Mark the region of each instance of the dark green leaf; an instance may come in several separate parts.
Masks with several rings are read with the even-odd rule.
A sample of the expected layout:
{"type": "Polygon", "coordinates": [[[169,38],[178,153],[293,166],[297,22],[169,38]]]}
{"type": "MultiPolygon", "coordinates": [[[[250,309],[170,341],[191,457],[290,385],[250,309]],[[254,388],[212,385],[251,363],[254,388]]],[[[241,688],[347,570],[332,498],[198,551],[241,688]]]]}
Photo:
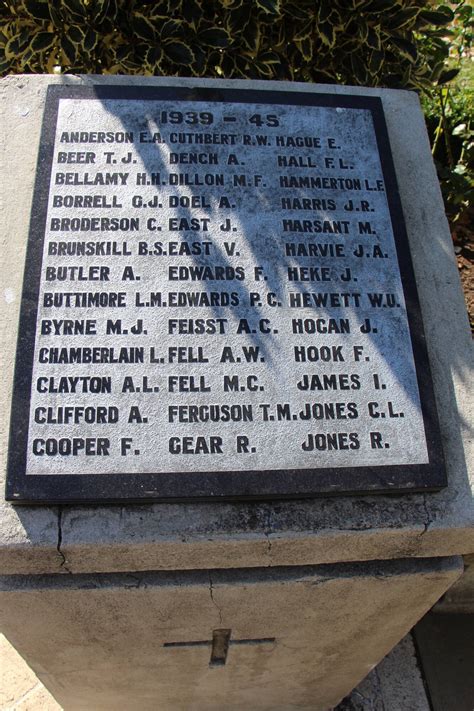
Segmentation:
{"type": "Polygon", "coordinates": [[[327,22],[325,23],[318,23],[316,29],[317,33],[321,39],[324,44],[331,48],[334,46],[336,37],[334,27],[331,23],[327,22]]]}
{"type": "MultiPolygon", "coordinates": [[[[441,5],[438,5],[437,10],[438,11],[444,13],[449,16],[450,16],[453,21],[454,17],[454,12],[452,9],[450,4],[445,4],[441,5]]],[[[464,0],[461,1],[464,2],[464,0]]]]}
{"type": "Polygon", "coordinates": [[[414,24],[414,21],[417,17],[420,11],[420,8],[408,8],[401,11],[390,17],[386,25],[387,29],[394,30],[399,29],[408,25],[414,24]]]}
{"type": "Polygon", "coordinates": [[[154,26],[143,14],[139,13],[134,13],[132,17],[132,28],[135,35],[140,38],[145,40],[152,41],[155,39],[155,30],[154,26]]]}
{"type": "Polygon", "coordinates": [[[203,9],[201,5],[195,0],[186,0],[183,4],[182,11],[182,15],[185,21],[191,24],[196,25],[199,19],[203,14],[203,9]]]}
{"type": "Polygon", "coordinates": [[[280,56],[276,52],[272,51],[262,52],[258,57],[258,60],[264,63],[269,64],[280,64],[281,62],[280,56]]]}
{"type": "Polygon", "coordinates": [[[157,63],[161,61],[163,54],[161,47],[153,46],[148,49],[146,56],[146,63],[152,67],[157,63]]]}
{"type": "Polygon", "coordinates": [[[163,50],[166,57],[176,64],[188,66],[192,64],[195,58],[195,56],[191,48],[182,42],[174,40],[163,45],[163,50]]]}
{"type": "Polygon", "coordinates": [[[199,32],[198,37],[201,44],[217,48],[227,48],[231,42],[231,38],[226,29],[218,27],[212,27],[210,28],[199,32]]]}
{"type": "Polygon", "coordinates": [[[404,58],[413,63],[416,62],[418,55],[416,45],[403,38],[397,37],[391,37],[391,43],[396,46],[399,54],[404,58]]]}
{"type": "Polygon", "coordinates": [[[379,32],[379,28],[368,27],[367,43],[368,47],[369,47],[375,50],[380,50],[381,46],[381,41],[379,32]]]}
{"type": "Polygon", "coordinates": [[[273,15],[278,15],[280,11],[280,0],[255,0],[255,4],[260,8],[266,13],[273,15]]]}
{"type": "Polygon", "coordinates": [[[181,12],[182,0],[168,0],[168,14],[176,13],[180,13],[181,12]]]}
{"type": "Polygon", "coordinates": [[[86,51],[91,52],[96,46],[99,40],[99,35],[97,31],[92,28],[89,28],[86,33],[83,44],[86,51]]]}
{"type": "Polygon", "coordinates": [[[361,59],[355,52],[350,55],[350,60],[354,79],[355,79],[357,84],[362,85],[367,84],[367,69],[365,63],[361,59]]]}
{"type": "Polygon", "coordinates": [[[467,5],[464,5],[456,10],[455,13],[461,20],[465,24],[469,22],[474,15],[474,8],[467,5]]]}
{"type": "Polygon", "coordinates": [[[121,62],[128,54],[130,49],[128,45],[123,44],[123,45],[118,46],[116,49],[115,54],[117,61],[121,62]]]}
{"type": "Polygon", "coordinates": [[[89,7],[91,14],[92,21],[98,25],[104,19],[106,15],[111,15],[113,10],[111,6],[110,0],[93,0],[89,7]]]}
{"type": "Polygon", "coordinates": [[[50,4],[49,7],[49,11],[51,18],[52,21],[54,25],[57,29],[61,29],[63,25],[63,19],[61,14],[58,8],[50,4]]]}
{"type": "Polygon", "coordinates": [[[333,83],[338,81],[337,77],[329,71],[321,68],[318,68],[313,74],[312,80],[319,83],[333,83]]]}
{"type": "Polygon", "coordinates": [[[436,58],[447,58],[449,55],[449,45],[444,39],[435,37],[432,41],[432,44],[436,51],[436,58]]]}
{"type": "Polygon", "coordinates": [[[100,25],[100,32],[103,38],[104,37],[109,34],[113,33],[118,35],[117,31],[116,33],[117,28],[116,24],[113,20],[108,17],[103,19],[100,25]]]}
{"type": "Polygon", "coordinates": [[[318,11],[318,22],[324,22],[328,21],[331,14],[333,10],[333,3],[329,0],[321,0],[318,11]]]}
{"type": "MultiPolygon", "coordinates": [[[[192,65],[192,69],[193,75],[198,76],[205,76],[207,69],[207,61],[208,57],[206,52],[201,48],[196,45],[193,49],[195,55],[195,59],[192,65]]],[[[230,55],[226,54],[225,56],[227,57],[230,55]]]]}
{"type": "MultiPolygon", "coordinates": [[[[160,0],[151,3],[150,6],[151,6],[149,18],[152,21],[154,21],[156,17],[162,17],[166,18],[170,16],[167,0],[160,0]]],[[[118,1],[123,4],[123,0],[118,1]]]]}
{"type": "Polygon", "coordinates": [[[77,53],[77,47],[69,40],[67,36],[63,35],[61,38],[60,43],[61,48],[65,56],[67,64],[72,64],[75,62],[77,53]]]}
{"type": "Polygon", "coordinates": [[[9,59],[15,59],[20,52],[20,34],[17,34],[9,39],[5,47],[5,56],[9,59]]]}
{"type": "Polygon", "coordinates": [[[293,36],[293,40],[296,41],[304,39],[314,34],[313,21],[313,17],[307,22],[302,24],[293,36]]]}
{"type": "Polygon", "coordinates": [[[446,25],[454,19],[454,14],[448,7],[447,10],[440,11],[439,9],[436,11],[422,10],[419,14],[419,20],[425,23],[425,24],[439,26],[446,25]]]}
{"type": "Polygon", "coordinates": [[[84,3],[79,0],[62,0],[62,5],[72,17],[74,17],[80,21],[84,19],[87,15],[87,8],[84,3]]]}
{"type": "Polygon", "coordinates": [[[284,4],[282,9],[286,15],[293,20],[300,20],[305,21],[308,17],[308,10],[303,6],[293,2],[285,3],[284,4]]]}
{"type": "Polygon", "coordinates": [[[235,71],[235,57],[226,53],[221,56],[221,63],[213,68],[217,76],[223,77],[227,78],[232,77],[235,71]]]}
{"type": "Polygon", "coordinates": [[[50,3],[45,0],[23,0],[23,4],[28,14],[35,19],[47,21],[49,22],[51,18],[49,7],[50,3]]]}
{"type": "Polygon", "coordinates": [[[263,77],[268,79],[273,77],[273,69],[271,65],[255,60],[253,64],[259,75],[263,77]]]}
{"type": "Polygon", "coordinates": [[[44,51],[51,48],[55,44],[56,37],[55,33],[49,32],[37,32],[33,37],[30,43],[30,48],[35,52],[39,52],[44,51]]]}
{"type": "Polygon", "coordinates": [[[184,24],[181,20],[169,19],[162,24],[160,31],[160,36],[162,40],[167,40],[173,38],[182,38],[184,34],[184,24]]]}
{"type": "Polygon", "coordinates": [[[415,75],[412,79],[411,86],[415,89],[422,91],[423,90],[428,90],[432,89],[432,83],[429,79],[415,75]]]}
{"type": "Polygon", "coordinates": [[[20,50],[24,48],[28,44],[29,44],[31,37],[31,28],[28,24],[21,29],[21,30],[19,34],[19,46],[20,50]]]}
{"type": "Polygon", "coordinates": [[[84,33],[77,25],[72,25],[67,29],[66,33],[68,37],[73,43],[78,44],[82,44],[84,37],[84,33]]]}
{"type": "Polygon", "coordinates": [[[453,69],[447,70],[441,73],[438,79],[437,84],[440,85],[444,84],[450,81],[454,78],[459,74],[460,70],[459,68],[455,68],[453,69]]]}
{"type": "Polygon", "coordinates": [[[357,26],[357,37],[361,43],[365,43],[367,39],[368,35],[369,27],[365,21],[362,17],[358,17],[357,26]]]}
{"type": "Polygon", "coordinates": [[[124,57],[121,63],[123,68],[133,71],[140,67],[140,63],[135,57],[133,50],[124,57]]]}
{"type": "Polygon", "coordinates": [[[309,37],[295,42],[304,60],[308,62],[312,60],[313,54],[313,44],[310,38],[309,37]]]}
{"type": "Polygon", "coordinates": [[[346,27],[346,19],[343,13],[341,15],[338,10],[334,10],[329,19],[329,22],[334,25],[335,30],[344,31],[346,27]]]}
{"type": "Polygon", "coordinates": [[[381,70],[383,65],[384,59],[384,55],[383,51],[374,50],[371,54],[369,58],[368,65],[368,70],[372,76],[377,76],[381,70]]]}
{"type": "Polygon", "coordinates": [[[398,7],[402,8],[401,7],[401,3],[397,0],[372,0],[364,9],[364,11],[372,13],[377,13],[388,12],[389,10],[393,10],[398,7]]]}
{"type": "Polygon", "coordinates": [[[252,17],[248,24],[244,34],[242,35],[242,39],[244,43],[249,49],[252,52],[256,54],[258,50],[260,42],[260,26],[258,22],[252,17]]]}
{"type": "Polygon", "coordinates": [[[140,64],[144,64],[146,60],[147,53],[149,48],[149,44],[142,43],[134,46],[134,57],[136,61],[140,64]]]}
{"type": "Polygon", "coordinates": [[[226,27],[231,36],[234,37],[244,32],[246,27],[249,22],[251,15],[251,5],[247,3],[244,5],[236,9],[232,9],[228,14],[226,20],[226,27]]]}
{"type": "MultiPolygon", "coordinates": [[[[113,24],[115,26],[117,18],[119,13],[119,8],[118,6],[119,0],[108,0],[108,4],[104,10],[101,14],[97,19],[97,22],[101,24],[101,31],[105,22],[113,24]]],[[[124,12],[121,7],[120,12],[124,12]]]]}

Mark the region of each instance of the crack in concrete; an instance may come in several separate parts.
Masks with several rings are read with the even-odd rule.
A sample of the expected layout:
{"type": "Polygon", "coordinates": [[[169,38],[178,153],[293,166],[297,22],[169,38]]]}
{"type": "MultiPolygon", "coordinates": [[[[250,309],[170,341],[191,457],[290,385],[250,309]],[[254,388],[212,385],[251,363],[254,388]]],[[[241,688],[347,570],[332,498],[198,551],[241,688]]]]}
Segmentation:
{"type": "Polygon", "coordinates": [[[382,711],[386,711],[384,700],[384,695],[383,695],[381,679],[378,671],[377,666],[373,670],[375,678],[380,702],[381,703],[382,711]]]}
{"type": "Polygon", "coordinates": [[[270,538],[270,535],[272,531],[272,513],[273,513],[271,508],[267,508],[265,518],[265,529],[263,532],[266,538],[267,542],[267,548],[266,553],[269,559],[268,563],[268,567],[272,567],[272,542],[270,538]]]}
{"type": "Polygon", "coordinates": [[[37,691],[43,687],[40,681],[37,681],[35,684],[19,697],[14,700],[12,704],[5,707],[7,709],[12,711],[17,708],[37,691]]]}
{"type": "Polygon", "coordinates": [[[426,519],[424,523],[424,531],[420,534],[423,536],[428,530],[432,522],[429,510],[427,501],[426,494],[422,494],[423,504],[423,508],[425,513],[426,519]]]}
{"type": "Polygon", "coordinates": [[[145,582],[143,580],[139,575],[135,575],[132,573],[127,573],[127,582],[125,583],[125,587],[130,588],[137,589],[141,587],[147,587],[145,582]]]}
{"type": "Polygon", "coordinates": [[[272,543],[268,532],[265,531],[264,534],[267,540],[267,548],[266,553],[269,559],[268,563],[268,567],[272,567],[272,543]]]}
{"type": "Polygon", "coordinates": [[[370,711],[375,711],[374,708],[373,700],[361,693],[358,689],[354,689],[352,693],[355,696],[361,699],[362,701],[362,705],[366,708],[368,703],[369,707],[369,706],[370,711]]]}
{"type": "Polygon", "coordinates": [[[218,611],[219,615],[219,624],[222,625],[223,620],[222,611],[215,599],[214,596],[213,584],[211,574],[209,570],[208,574],[209,578],[209,589],[211,601],[218,611]]]}
{"type": "Polygon", "coordinates": [[[57,550],[59,555],[61,559],[60,568],[69,574],[72,574],[72,572],[67,565],[67,561],[66,557],[61,549],[62,541],[62,514],[63,512],[61,507],[59,505],[58,510],[58,531],[57,550]]]}

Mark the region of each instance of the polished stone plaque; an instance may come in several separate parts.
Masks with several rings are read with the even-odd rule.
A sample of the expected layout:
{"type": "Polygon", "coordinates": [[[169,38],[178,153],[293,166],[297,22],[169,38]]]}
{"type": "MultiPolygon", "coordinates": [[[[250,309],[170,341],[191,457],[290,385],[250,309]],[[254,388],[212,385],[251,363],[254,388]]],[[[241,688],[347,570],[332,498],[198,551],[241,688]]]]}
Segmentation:
{"type": "Polygon", "coordinates": [[[445,485],[436,413],[411,262],[380,98],[366,96],[170,87],[51,86],[48,93],[40,150],[23,295],[10,448],[8,499],[17,501],[160,500],[195,498],[304,496],[312,494],[426,490],[445,485]]]}

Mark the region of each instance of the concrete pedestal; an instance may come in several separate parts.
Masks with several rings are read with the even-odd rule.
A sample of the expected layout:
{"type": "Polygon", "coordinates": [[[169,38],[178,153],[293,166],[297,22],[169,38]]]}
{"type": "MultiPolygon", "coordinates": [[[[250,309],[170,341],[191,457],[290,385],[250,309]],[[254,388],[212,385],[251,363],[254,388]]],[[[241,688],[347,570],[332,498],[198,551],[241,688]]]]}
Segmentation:
{"type": "Polygon", "coordinates": [[[457,578],[461,567],[459,558],[429,560],[245,570],[201,572],[22,577],[14,576],[1,579],[2,629],[65,709],[130,709],[187,711],[191,709],[213,711],[247,709],[271,711],[305,709],[324,711],[340,701],[398,641],[457,578]],[[228,630],[229,650],[211,663],[212,639],[217,630],[228,630]]]}

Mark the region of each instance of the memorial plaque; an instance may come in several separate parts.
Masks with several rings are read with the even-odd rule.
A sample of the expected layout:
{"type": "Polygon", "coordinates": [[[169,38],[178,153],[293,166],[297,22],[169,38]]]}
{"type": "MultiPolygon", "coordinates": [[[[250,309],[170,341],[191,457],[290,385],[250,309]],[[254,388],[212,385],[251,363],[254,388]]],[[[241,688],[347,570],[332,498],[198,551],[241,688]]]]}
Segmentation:
{"type": "Polygon", "coordinates": [[[332,493],[413,491],[440,488],[446,484],[435,406],[414,279],[381,101],[372,96],[175,87],[53,85],[47,95],[25,273],[13,406],[7,498],[17,502],[58,502],[302,496],[332,493]]]}

